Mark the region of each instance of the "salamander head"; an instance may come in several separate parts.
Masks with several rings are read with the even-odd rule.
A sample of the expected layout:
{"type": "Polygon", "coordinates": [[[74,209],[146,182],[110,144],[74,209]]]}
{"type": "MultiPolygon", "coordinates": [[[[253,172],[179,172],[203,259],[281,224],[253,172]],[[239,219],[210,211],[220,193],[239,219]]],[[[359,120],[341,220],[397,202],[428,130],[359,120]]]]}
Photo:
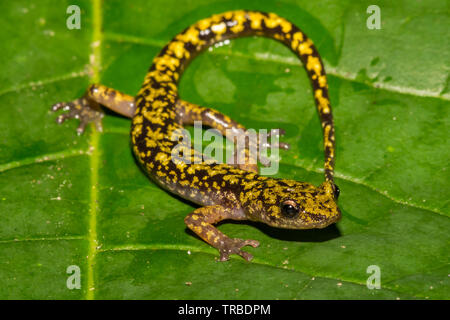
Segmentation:
{"type": "Polygon", "coordinates": [[[323,228],[339,220],[342,215],[337,205],[337,199],[339,195],[339,188],[331,182],[324,182],[318,187],[305,183],[289,180],[268,179],[252,190],[257,196],[253,197],[249,196],[249,199],[244,206],[249,217],[254,220],[260,221],[272,226],[281,228],[298,229],[323,228]]]}

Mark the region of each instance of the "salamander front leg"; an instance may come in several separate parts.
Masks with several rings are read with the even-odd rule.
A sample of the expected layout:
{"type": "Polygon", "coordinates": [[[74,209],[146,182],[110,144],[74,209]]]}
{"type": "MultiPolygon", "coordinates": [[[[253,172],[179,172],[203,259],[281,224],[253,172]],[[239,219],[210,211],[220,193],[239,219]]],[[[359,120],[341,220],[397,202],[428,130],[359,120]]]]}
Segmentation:
{"type": "Polygon", "coordinates": [[[218,222],[226,219],[243,220],[245,217],[234,211],[236,209],[230,209],[220,205],[214,205],[197,209],[185,218],[185,225],[212,246],[219,250],[220,254],[220,261],[226,261],[229,259],[229,255],[234,254],[239,255],[249,262],[254,257],[249,253],[241,250],[242,247],[249,245],[253,247],[259,247],[259,242],[255,240],[246,240],[234,238],[229,238],[212,225],[218,222]]]}
{"type": "Polygon", "coordinates": [[[95,124],[97,131],[102,131],[102,120],[104,113],[99,105],[102,105],[126,117],[131,118],[134,114],[135,108],[134,97],[122,93],[118,91],[99,84],[91,84],[87,90],[84,96],[73,101],[69,102],[59,102],[52,106],[51,110],[54,111],[62,110],[67,112],[57,116],[56,122],[60,124],[69,119],[79,119],[80,123],[77,129],[79,135],[83,133],[87,124],[92,122],[95,124]]]}

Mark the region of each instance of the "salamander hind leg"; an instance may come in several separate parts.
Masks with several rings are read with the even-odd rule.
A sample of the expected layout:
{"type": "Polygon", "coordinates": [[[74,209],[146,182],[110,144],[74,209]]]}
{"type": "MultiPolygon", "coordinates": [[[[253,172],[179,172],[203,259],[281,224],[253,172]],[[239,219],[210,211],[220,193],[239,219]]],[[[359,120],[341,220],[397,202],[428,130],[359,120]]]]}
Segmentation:
{"type": "Polygon", "coordinates": [[[185,223],[187,227],[197,234],[201,238],[212,246],[219,250],[220,254],[220,261],[228,261],[231,254],[236,254],[248,261],[252,260],[253,256],[249,253],[241,250],[242,247],[249,245],[253,247],[259,247],[259,242],[255,240],[246,240],[234,238],[229,238],[212,225],[226,219],[235,219],[240,220],[244,219],[231,209],[220,205],[214,205],[197,209],[185,218],[185,223]]]}
{"type": "MultiPolygon", "coordinates": [[[[269,160],[261,156],[259,147],[269,148],[271,147],[285,149],[289,149],[289,144],[281,142],[275,144],[265,143],[260,143],[254,139],[246,139],[248,133],[246,128],[241,124],[220,112],[215,109],[201,106],[182,100],[178,100],[176,106],[176,111],[180,124],[187,125],[192,125],[196,121],[201,121],[202,125],[208,126],[218,130],[223,136],[228,138],[236,144],[236,148],[229,164],[244,170],[258,173],[257,158],[259,155],[262,164],[268,166],[269,160]],[[239,139],[240,143],[236,143],[239,139]]],[[[282,136],[286,132],[282,129],[273,129],[268,132],[268,138],[272,137],[275,135],[282,136]]]]}

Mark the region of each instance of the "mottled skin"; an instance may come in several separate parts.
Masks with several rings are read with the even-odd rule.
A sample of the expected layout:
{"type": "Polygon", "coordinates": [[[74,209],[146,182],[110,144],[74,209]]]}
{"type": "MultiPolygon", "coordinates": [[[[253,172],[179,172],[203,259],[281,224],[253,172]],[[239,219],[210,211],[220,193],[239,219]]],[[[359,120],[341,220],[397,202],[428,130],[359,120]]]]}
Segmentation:
{"type": "MultiPolygon", "coordinates": [[[[228,260],[230,254],[237,254],[250,261],[252,256],[240,248],[247,245],[256,247],[260,244],[254,240],[231,239],[215,228],[213,224],[226,219],[259,221],[275,227],[295,229],[323,228],[339,220],[341,215],[337,205],[339,190],[333,181],[335,148],[334,128],[325,72],[321,59],[311,40],[296,26],[275,14],[241,10],[223,13],[202,20],[187,28],[166,45],[155,59],[136,98],[98,84],[89,86],[85,96],[70,103],[57,103],[52,110],[65,109],[69,112],[58,117],[57,121],[61,123],[68,118],[77,118],[81,120],[78,132],[82,133],[87,122],[94,122],[101,131],[101,117],[100,104],[132,119],[131,134],[131,143],[136,158],[148,176],[163,188],[201,206],[185,218],[185,225],[220,252],[220,261],[228,260]],[[273,38],[285,44],[301,59],[310,78],[323,131],[325,160],[324,168],[325,182],[317,188],[308,183],[258,176],[256,165],[247,163],[235,166],[220,163],[207,159],[200,163],[194,163],[203,156],[193,149],[190,164],[172,159],[172,149],[178,142],[174,133],[197,120],[224,133],[226,129],[236,130],[244,127],[216,110],[195,105],[178,98],[177,84],[184,69],[198,53],[215,43],[229,38],[257,35],[273,38]]],[[[237,152],[244,152],[248,163],[250,157],[245,149],[237,152]]],[[[279,145],[285,148],[286,144],[279,145]]]]}

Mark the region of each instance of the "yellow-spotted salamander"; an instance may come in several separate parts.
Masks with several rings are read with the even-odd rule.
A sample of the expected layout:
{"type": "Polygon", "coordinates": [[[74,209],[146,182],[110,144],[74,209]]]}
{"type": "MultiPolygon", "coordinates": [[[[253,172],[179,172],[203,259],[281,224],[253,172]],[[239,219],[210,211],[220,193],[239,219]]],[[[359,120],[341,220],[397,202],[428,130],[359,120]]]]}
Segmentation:
{"type": "Polygon", "coordinates": [[[185,217],[185,224],[202,239],[220,251],[220,261],[228,260],[230,254],[238,254],[248,261],[252,259],[252,255],[240,249],[247,245],[257,247],[260,243],[255,240],[231,239],[221,232],[213,225],[225,219],[258,221],[276,227],[294,229],[322,228],[339,220],[342,216],[336,202],[340,191],[333,181],[335,150],[335,136],[326,75],[322,61],[311,40],[296,26],[287,20],[273,13],[238,10],[215,15],[197,22],[178,34],[165,46],[154,60],[137,95],[132,97],[99,84],[90,85],[84,96],[70,103],[57,103],[52,108],[53,112],[60,109],[67,111],[57,117],[58,124],[70,118],[76,118],[81,121],[77,131],[81,135],[87,123],[93,122],[100,131],[103,114],[99,105],[105,106],[120,114],[132,118],[131,133],[131,145],[138,162],[149,177],[163,188],[201,206],[185,217]],[[241,125],[214,109],[200,106],[181,100],[178,95],[177,84],[184,69],[198,53],[216,43],[228,39],[254,35],[273,38],[288,46],[302,61],[312,84],[313,92],[323,131],[325,162],[324,167],[325,181],[318,187],[308,183],[258,175],[257,166],[253,164],[230,165],[206,160],[198,164],[195,160],[202,159],[202,153],[192,150],[192,163],[172,161],[172,150],[178,142],[172,138],[173,132],[197,121],[214,128],[225,134],[225,130],[246,129],[241,125]]]}

